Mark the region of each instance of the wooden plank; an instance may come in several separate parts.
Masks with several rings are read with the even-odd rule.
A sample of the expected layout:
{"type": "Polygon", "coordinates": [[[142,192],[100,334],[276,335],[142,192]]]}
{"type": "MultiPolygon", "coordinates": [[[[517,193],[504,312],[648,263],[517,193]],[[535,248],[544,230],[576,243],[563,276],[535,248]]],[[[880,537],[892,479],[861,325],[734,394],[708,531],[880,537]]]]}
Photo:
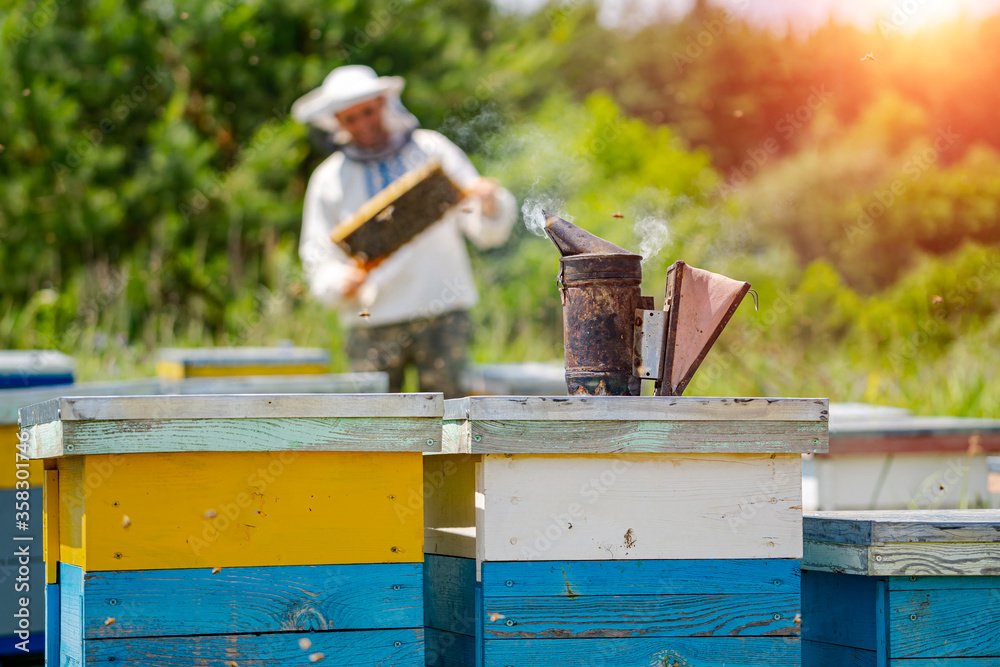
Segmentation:
{"type": "Polygon", "coordinates": [[[697,452],[752,453],[806,453],[827,451],[826,422],[722,421],[579,421],[473,421],[471,425],[471,445],[459,449],[479,453],[588,453],[674,453],[697,452]]]}
{"type": "Polygon", "coordinates": [[[423,457],[424,477],[423,498],[425,533],[425,553],[475,558],[475,464],[481,457],[473,455],[430,455],[423,457]]]}
{"type": "Polygon", "coordinates": [[[791,559],[735,559],[731,560],[668,560],[499,562],[488,562],[482,564],[482,582],[488,598],[560,596],[572,598],[584,596],[705,594],[799,595],[800,587],[799,561],[791,559]]]}
{"type": "MultiPolygon", "coordinates": [[[[19,440],[19,430],[16,424],[0,424],[0,449],[3,453],[4,460],[0,465],[0,490],[9,489],[14,489],[18,480],[17,474],[18,468],[17,463],[27,463],[28,476],[26,480],[31,487],[40,486],[44,478],[42,472],[42,461],[15,461],[19,440]]],[[[10,525],[5,520],[2,525],[10,525]]]]}
{"type": "Polygon", "coordinates": [[[58,420],[67,421],[112,420],[218,419],[359,418],[441,418],[443,407],[443,395],[430,393],[376,395],[364,394],[248,394],[214,395],[124,396],[101,397],[85,396],[66,396],[22,409],[20,419],[21,427],[58,420]]]}
{"type": "Polygon", "coordinates": [[[462,420],[445,420],[442,425],[442,443],[441,454],[471,454],[471,427],[469,422],[462,420]]]}
{"type": "Polygon", "coordinates": [[[481,582],[477,581],[474,590],[474,601],[476,617],[475,652],[477,660],[476,666],[485,665],[485,654],[484,625],[486,621],[483,612],[483,590],[481,582]]]}
{"type": "Polygon", "coordinates": [[[44,650],[47,665],[56,666],[60,652],[60,600],[58,584],[48,583],[45,588],[45,627],[44,650]]]}
{"type": "Polygon", "coordinates": [[[476,494],[482,494],[482,509],[477,509],[477,551],[480,561],[623,560],[766,558],[801,558],[801,458],[796,455],[746,455],[700,454],[606,456],[604,455],[484,455],[476,494]]]}
{"type": "Polygon", "coordinates": [[[446,401],[446,419],[469,419],[475,421],[771,421],[828,421],[828,399],[812,398],[736,398],[652,396],[638,397],[604,396],[600,397],[562,396],[539,397],[533,396],[475,396],[446,401]]]}
{"type": "Polygon", "coordinates": [[[61,424],[62,436],[45,434],[29,440],[28,453],[31,458],[53,458],[70,455],[133,454],[179,452],[274,452],[282,451],[379,452],[415,452],[432,451],[440,447],[440,421],[432,418],[341,418],[319,419],[293,418],[286,419],[271,418],[267,419],[194,419],[124,420],[77,422],[53,422],[32,428],[61,424]]]}
{"type": "Polygon", "coordinates": [[[228,661],[235,662],[241,667],[299,667],[310,662],[310,655],[320,653],[324,656],[321,663],[345,667],[424,667],[423,629],[369,630],[335,632],[221,635],[148,638],[128,638],[112,640],[87,640],[84,645],[87,665],[112,662],[122,667],[220,667],[228,661]],[[305,652],[298,645],[298,638],[308,638],[312,644],[305,652]]]}
{"type": "Polygon", "coordinates": [[[875,581],[876,595],[875,613],[876,619],[876,661],[878,665],[886,665],[889,659],[892,640],[889,631],[889,600],[888,591],[884,580],[880,579],[875,581]]]}
{"type": "Polygon", "coordinates": [[[60,667],[78,667],[84,665],[83,654],[83,573],[81,568],[61,562],[60,566],[59,603],[59,628],[60,634],[59,643],[60,651],[57,663],[60,667]]]}
{"type": "Polygon", "coordinates": [[[989,657],[987,658],[948,658],[947,662],[943,662],[939,659],[895,659],[891,660],[887,663],[889,667],[998,667],[1000,663],[996,658],[989,657]]]}
{"type": "MultiPolygon", "coordinates": [[[[187,366],[184,368],[185,378],[213,378],[226,377],[276,375],[308,374],[319,375],[328,373],[330,369],[329,364],[325,363],[317,364],[293,364],[285,363],[272,365],[263,363],[257,363],[244,366],[234,365],[224,365],[187,366]]],[[[159,374],[160,367],[159,363],[157,369],[159,374]]]]}
{"type": "MultiPolygon", "coordinates": [[[[871,522],[866,520],[852,520],[838,512],[803,513],[803,537],[807,540],[843,544],[850,544],[867,546],[871,544],[871,522]]],[[[855,516],[857,513],[849,513],[855,516]]]]}
{"type": "Polygon", "coordinates": [[[874,579],[869,577],[813,571],[802,571],[802,638],[828,645],[838,645],[857,648],[874,652],[876,648],[876,584],[874,579]]]}
{"type": "Polygon", "coordinates": [[[22,434],[26,436],[23,441],[23,450],[30,459],[36,459],[59,456],[63,456],[63,422],[55,421],[42,424],[33,425],[22,430],[22,434]]]}
{"type": "Polygon", "coordinates": [[[862,545],[839,544],[809,540],[803,540],[802,570],[806,570],[856,575],[872,575],[870,560],[869,547],[862,545]]]}
{"type": "Polygon", "coordinates": [[[424,554],[429,554],[476,559],[476,526],[443,528],[425,528],[424,539],[424,554]]]}
{"type": "Polygon", "coordinates": [[[889,591],[889,626],[892,658],[927,658],[988,657],[1000,660],[1000,589],[973,589],[955,590],[934,589],[930,590],[889,591]]]}
{"type": "Polygon", "coordinates": [[[61,560],[95,571],[291,565],[422,562],[423,507],[410,510],[406,500],[414,493],[420,498],[422,455],[416,454],[315,452],[200,453],[73,457],[59,459],[61,560]]]}
{"type": "Polygon", "coordinates": [[[300,632],[421,627],[423,619],[423,564],[416,563],[224,568],[215,573],[209,568],[178,570],[122,571],[84,574],[84,625],[85,639],[207,634],[238,634],[258,632],[300,632]],[[107,618],[116,618],[112,625],[105,624],[107,618]]]}
{"type": "MultiPolygon", "coordinates": [[[[58,502],[54,504],[58,509],[58,547],[57,551],[60,583],[62,583],[63,565],[69,563],[84,566],[86,562],[86,552],[84,542],[85,499],[102,486],[112,475],[123,457],[94,460],[89,479],[85,475],[85,457],[67,457],[59,460],[57,469],[59,484],[56,490],[58,494],[58,502]]],[[[51,545],[46,554],[46,561],[53,560],[51,545]]],[[[73,589],[64,587],[62,593],[63,598],[73,589]]],[[[82,600],[82,587],[80,594],[82,600]]]]}
{"type": "Polygon", "coordinates": [[[953,590],[964,589],[989,589],[1000,590],[1000,576],[895,576],[886,578],[888,590],[893,591],[920,590],[949,589],[953,590]]]}
{"type": "Polygon", "coordinates": [[[46,583],[51,584],[58,584],[58,571],[60,538],[59,529],[60,524],[59,497],[59,483],[58,470],[46,470],[43,492],[44,496],[43,511],[43,526],[44,530],[43,553],[45,563],[46,583]]]}
{"type": "Polygon", "coordinates": [[[903,543],[983,543],[1000,544],[1000,510],[937,510],[902,513],[895,513],[896,520],[884,521],[876,518],[872,521],[873,542],[880,543],[898,542],[903,543]]]}
{"type": "Polygon", "coordinates": [[[476,663],[475,648],[475,637],[429,628],[425,628],[426,662],[426,667],[475,667],[476,663]]]}
{"type": "Polygon", "coordinates": [[[1000,549],[995,545],[980,543],[954,544],[922,543],[918,544],[888,544],[877,547],[870,547],[872,556],[869,560],[872,574],[876,576],[936,576],[959,575],[969,576],[1000,575],[1000,549]]]}
{"type": "Polygon", "coordinates": [[[969,510],[830,511],[805,514],[803,518],[803,531],[807,539],[854,544],[915,543],[925,542],[944,543],[1000,543],[1000,510],[969,510]]]}
{"type": "Polygon", "coordinates": [[[792,637],[674,637],[670,638],[644,637],[638,638],[561,639],[489,640],[485,642],[485,667],[521,667],[552,664],[553,657],[557,656],[559,665],[595,665],[606,666],[621,665],[705,667],[730,667],[734,665],[767,665],[771,667],[801,667],[800,640],[792,637]]]}
{"type": "Polygon", "coordinates": [[[808,640],[803,635],[802,644],[802,665],[810,667],[877,667],[875,651],[808,640]]]}
{"type": "Polygon", "coordinates": [[[476,630],[475,595],[476,573],[476,559],[429,555],[425,557],[424,568],[424,626],[453,633],[474,637],[476,630]]]}
{"type": "Polygon", "coordinates": [[[523,639],[629,637],[799,636],[800,595],[778,595],[758,596],[750,594],[710,595],[654,595],[490,598],[488,590],[484,589],[484,612],[487,619],[498,618],[485,623],[484,631],[487,639],[523,639]]]}

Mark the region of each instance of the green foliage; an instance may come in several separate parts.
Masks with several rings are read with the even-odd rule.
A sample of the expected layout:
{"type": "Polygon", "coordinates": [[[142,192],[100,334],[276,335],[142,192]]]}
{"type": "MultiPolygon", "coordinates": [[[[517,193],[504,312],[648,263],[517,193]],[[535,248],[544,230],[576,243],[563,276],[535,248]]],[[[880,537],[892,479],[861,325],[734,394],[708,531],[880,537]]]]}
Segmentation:
{"type": "Polygon", "coordinates": [[[750,216],[763,233],[788,239],[804,263],[826,257],[851,284],[867,291],[886,288],[912,268],[922,253],[947,254],[967,240],[996,245],[1000,240],[1000,218],[996,215],[1000,186],[992,174],[1000,167],[1000,155],[985,146],[976,146],[957,161],[946,160],[959,139],[945,127],[927,139],[920,135],[923,122],[919,109],[894,97],[875,104],[856,124],[810,146],[766,169],[740,193],[750,216]],[[904,144],[902,136],[918,137],[904,144]],[[902,135],[899,126],[909,128],[902,135]]]}

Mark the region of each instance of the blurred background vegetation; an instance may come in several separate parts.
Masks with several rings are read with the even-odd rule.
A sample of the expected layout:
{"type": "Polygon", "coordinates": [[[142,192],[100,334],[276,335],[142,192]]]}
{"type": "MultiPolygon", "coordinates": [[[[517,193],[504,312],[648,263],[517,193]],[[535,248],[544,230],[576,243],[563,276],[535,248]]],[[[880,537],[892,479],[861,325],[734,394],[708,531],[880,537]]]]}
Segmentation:
{"type": "MultiPolygon", "coordinates": [[[[325,0],[127,0],[10,0],[0,12],[0,348],[55,348],[78,358],[80,380],[151,376],[157,348],[170,345],[262,345],[285,341],[330,348],[343,369],[340,323],[306,296],[296,252],[304,186],[323,155],[287,114],[291,103],[338,65],[358,62],[407,79],[403,100],[427,127],[441,130],[469,152],[482,171],[506,183],[527,207],[549,206],[603,237],[647,254],[645,291],[661,301],[666,267],[676,259],[753,283],[760,295],[760,311],[744,303],[696,377],[689,394],[818,396],[901,405],[922,412],[994,417],[1000,401],[1000,210],[1000,86],[1000,16],[941,24],[912,32],[884,23],[869,30],[831,22],[810,32],[777,34],[700,0],[686,16],[610,28],[597,21],[598,6],[579,0],[519,13],[501,12],[487,0],[325,0]]],[[[476,312],[475,359],[484,362],[561,358],[561,316],[555,279],[559,262],[554,247],[519,225],[507,246],[475,257],[482,298],[476,312]]]]}

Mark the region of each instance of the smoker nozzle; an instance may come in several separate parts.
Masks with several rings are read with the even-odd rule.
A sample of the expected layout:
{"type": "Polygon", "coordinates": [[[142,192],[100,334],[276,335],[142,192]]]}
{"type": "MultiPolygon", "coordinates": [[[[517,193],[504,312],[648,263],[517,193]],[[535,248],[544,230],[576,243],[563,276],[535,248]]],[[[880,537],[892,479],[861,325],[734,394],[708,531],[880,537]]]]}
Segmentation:
{"type": "Polygon", "coordinates": [[[571,223],[561,218],[543,210],[545,218],[545,231],[564,257],[583,254],[634,254],[629,251],[598,237],[571,223]]]}

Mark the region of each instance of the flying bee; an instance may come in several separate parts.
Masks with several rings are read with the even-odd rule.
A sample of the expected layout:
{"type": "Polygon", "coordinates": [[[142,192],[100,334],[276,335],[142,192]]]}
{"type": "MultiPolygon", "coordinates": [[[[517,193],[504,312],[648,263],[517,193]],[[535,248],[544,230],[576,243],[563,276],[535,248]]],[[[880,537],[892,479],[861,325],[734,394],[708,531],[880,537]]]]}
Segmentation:
{"type": "Polygon", "coordinates": [[[613,214],[612,217],[618,219],[622,219],[624,216],[621,212],[617,212],[613,214]]]}

